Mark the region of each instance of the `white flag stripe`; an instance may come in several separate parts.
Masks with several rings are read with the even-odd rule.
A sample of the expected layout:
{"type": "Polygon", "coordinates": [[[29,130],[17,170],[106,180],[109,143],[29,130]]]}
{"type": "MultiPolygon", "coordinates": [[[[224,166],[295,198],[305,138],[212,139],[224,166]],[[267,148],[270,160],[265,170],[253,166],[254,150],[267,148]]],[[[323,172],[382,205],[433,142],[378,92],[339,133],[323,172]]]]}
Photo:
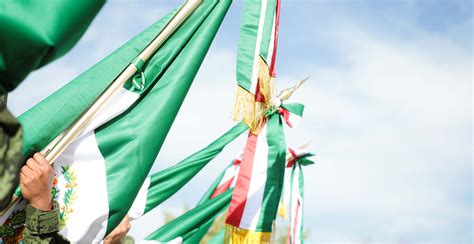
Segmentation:
{"type": "Polygon", "coordinates": [[[261,3],[260,15],[259,20],[257,37],[255,45],[255,51],[254,53],[252,73],[251,80],[251,86],[250,90],[254,95],[256,91],[256,86],[258,81],[259,65],[259,63],[260,47],[263,33],[266,10],[267,4],[267,0],[262,0],[261,3]]]}
{"type": "Polygon", "coordinates": [[[291,125],[292,129],[293,128],[297,127],[300,122],[302,118],[302,117],[292,113],[289,113],[289,121],[291,125]]]}
{"type": "Polygon", "coordinates": [[[291,202],[290,217],[291,215],[290,222],[290,230],[289,230],[291,238],[291,244],[297,243],[301,243],[300,236],[301,225],[302,215],[303,200],[299,191],[299,186],[300,168],[295,166],[295,172],[291,184],[291,202]]]}
{"type": "Polygon", "coordinates": [[[147,177],[144,182],[139,191],[128,213],[128,214],[131,219],[131,220],[135,220],[139,218],[144,214],[145,210],[148,192],[148,191],[150,184],[150,177],[147,177]]]}
{"type": "Polygon", "coordinates": [[[258,135],[254,158],[252,166],[252,174],[247,198],[239,227],[249,230],[255,230],[259,219],[264,193],[267,174],[268,151],[267,132],[267,124],[265,124],[258,135]]]}
{"type": "Polygon", "coordinates": [[[59,192],[56,198],[65,217],[66,227],[59,232],[72,242],[91,243],[99,242],[104,238],[107,225],[109,209],[105,163],[106,163],[99,149],[94,132],[97,128],[128,109],[140,96],[123,88],[121,88],[117,94],[103,107],[99,113],[89,124],[81,134],[58,158],[53,165],[55,170],[59,192]],[[67,174],[72,174],[76,176],[75,186],[70,184],[63,173],[65,167],[69,167],[67,174]],[[65,197],[66,192],[75,196],[67,201],[65,197]],[[67,212],[68,208],[71,212],[67,212]]]}
{"type": "Polygon", "coordinates": [[[266,60],[269,66],[271,65],[271,62],[273,55],[274,46],[275,30],[276,16],[277,18],[276,13],[273,20],[272,28],[271,37],[270,41],[267,55],[267,59],[266,60]]]}
{"type": "Polygon", "coordinates": [[[105,161],[98,148],[95,135],[92,131],[85,135],[78,141],[73,142],[57,159],[54,164],[55,173],[57,177],[57,185],[59,193],[56,199],[60,206],[60,210],[65,214],[66,227],[59,232],[69,240],[74,243],[76,242],[89,243],[101,241],[105,233],[109,211],[108,202],[105,161]],[[68,181],[63,173],[63,167],[69,167],[67,174],[77,175],[77,181],[72,183],[78,186],[72,185],[68,181]],[[76,196],[70,198],[68,202],[64,201],[67,192],[76,196]],[[68,210],[73,211],[68,214],[68,210]]]}

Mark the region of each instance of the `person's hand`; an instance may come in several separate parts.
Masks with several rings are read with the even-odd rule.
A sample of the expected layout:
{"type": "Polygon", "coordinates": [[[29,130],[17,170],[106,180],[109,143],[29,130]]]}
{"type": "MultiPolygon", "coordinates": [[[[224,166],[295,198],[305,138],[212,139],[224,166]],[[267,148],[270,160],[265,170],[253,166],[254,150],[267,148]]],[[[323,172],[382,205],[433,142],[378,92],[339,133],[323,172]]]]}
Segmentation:
{"type": "Polygon", "coordinates": [[[131,227],[131,225],[130,220],[128,215],[125,216],[125,217],[119,225],[104,239],[104,244],[110,244],[121,243],[126,236],[131,227]]]}
{"type": "Polygon", "coordinates": [[[20,177],[20,186],[23,197],[28,201],[31,206],[44,211],[48,211],[51,210],[52,202],[51,191],[53,176],[53,168],[45,158],[39,153],[35,153],[33,157],[28,159],[25,166],[22,167],[20,177]]]}

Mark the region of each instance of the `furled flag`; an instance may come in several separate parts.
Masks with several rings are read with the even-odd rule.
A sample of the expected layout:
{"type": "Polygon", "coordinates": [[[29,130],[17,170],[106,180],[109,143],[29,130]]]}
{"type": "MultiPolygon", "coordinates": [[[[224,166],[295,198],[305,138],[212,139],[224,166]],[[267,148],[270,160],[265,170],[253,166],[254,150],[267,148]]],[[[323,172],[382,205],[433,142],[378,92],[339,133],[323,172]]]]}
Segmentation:
{"type": "MultiPolygon", "coordinates": [[[[153,174],[146,179],[141,188],[128,214],[133,219],[137,219],[153,209],[173,195],[177,192],[198,173],[214,158],[222,151],[224,147],[234,140],[249,128],[243,123],[239,123],[210,144],[204,148],[188,157],[176,164],[166,169],[153,174]]],[[[203,199],[209,199],[213,194],[214,190],[210,193],[206,193],[203,199]]],[[[234,164],[227,169],[236,169],[234,164]]],[[[227,173],[219,178],[223,177],[227,177],[227,173]]],[[[211,189],[218,187],[214,185],[211,189]]]]}
{"type": "MultiPolygon", "coordinates": [[[[203,196],[199,202],[198,206],[219,195],[224,193],[229,189],[234,188],[240,168],[240,165],[242,158],[243,153],[239,153],[236,159],[234,159],[228,167],[221,174],[214,183],[209,189],[203,196]]],[[[190,235],[189,234],[184,243],[199,243],[206,234],[213,224],[218,215],[214,215],[214,217],[210,219],[205,223],[200,226],[190,235]]],[[[227,205],[221,212],[225,210],[229,206],[227,205]]]]}
{"type": "MultiPolygon", "coordinates": [[[[224,211],[228,205],[215,205],[207,202],[234,187],[239,169],[241,158],[241,153],[218,177],[215,181],[202,197],[196,206],[203,210],[207,211],[208,216],[200,213],[198,217],[192,215],[196,212],[184,213],[186,217],[179,217],[181,220],[186,219],[193,219],[191,225],[181,226],[185,231],[181,230],[175,230],[174,235],[169,235],[168,231],[162,231],[170,228],[166,225],[174,225],[173,223],[169,223],[159,229],[148,236],[146,240],[151,241],[179,240],[185,243],[198,243],[207,232],[211,226],[217,215],[224,211]],[[211,205],[214,206],[211,210],[206,209],[211,205]],[[200,206],[205,204],[207,207],[200,206]]],[[[175,170],[176,174],[165,174],[169,176],[167,179],[161,177],[162,181],[159,180],[159,174],[170,169],[156,173],[149,178],[153,179],[151,184],[148,184],[148,188],[145,192],[142,187],[132,207],[129,212],[129,216],[133,219],[136,219],[145,213],[151,210],[163,201],[161,199],[157,201],[151,198],[160,196],[160,188],[164,187],[169,189],[178,188],[173,191],[177,191],[182,185],[176,186],[177,180],[170,182],[171,178],[179,178],[181,174],[187,174],[190,168],[181,167],[179,170],[175,170]]],[[[225,146],[221,144],[220,149],[216,151],[215,146],[213,151],[210,146],[192,155],[200,155],[200,158],[209,161],[216,156],[205,153],[205,149],[216,154],[225,146]]],[[[194,157],[191,156],[171,168],[175,167],[181,164],[196,164],[198,156],[193,158],[196,160],[188,160],[194,157]]],[[[210,145],[219,145],[218,140],[226,137],[223,136],[210,145]]],[[[247,129],[247,125],[241,124],[237,128],[241,127],[247,129]]],[[[230,141],[229,131],[225,134],[230,141]]],[[[228,199],[228,204],[230,201],[230,193],[228,199]]]]}
{"type": "Polygon", "coordinates": [[[196,242],[187,241],[188,237],[192,235],[196,230],[197,232],[199,226],[214,220],[229,204],[232,194],[232,189],[229,189],[221,194],[200,204],[194,208],[182,215],[163,226],[145,238],[148,241],[156,241],[153,243],[187,243],[191,244],[196,242]]]}
{"type": "MultiPolygon", "coordinates": [[[[231,0],[212,0],[202,2],[188,19],[160,48],[142,67],[142,84],[138,87],[132,84],[132,79],[125,85],[88,125],[85,129],[54,163],[56,178],[54,186],[54,198],[60,203],[60,213],[61,233],[72,242],[92,243],[100,241],[120,223],[129,210],[155,159],[190,86],[227,11],[230,5],[231,0]]],[[[24,130],[24,154],[29,155],[43,148],[87,108],[104,89],[149,43],[162,29],[174,14],[170,14],[141,33],[94,66],[34,107],[20,117],[24,130]]],[[[0,219],[0,223],[4,223],[6,219],[0,219]]]]}
{"type": "Polygon", "coordinates": [[[242,243],[270,243],[273,222],[276,216],[281,196],[284,176],[286,149],[285,139],[282,122],[282,118],[288,124],[291,117],[297,114],[301,117],[303,110],[303,105],[299,104],[283,105],[280,108],[269,111],[269,115],[264,119],[263,126],[259,134],[249,133],[242,160],[239,173],[226,220],[226,242],[239,244],[242,243]],[[285,114],[284,110],[288,112],[288,116],[279,116],[285,114]]]}
{"type": "Polygon", "coordinates": [[[304,182],[302,167],[307,165],[314,164],[314,162],[308,158],[315,155],[303,149],[298,149],[294,150],[288,147],[288,149],[291,155],[290,159],[286,167],[291,169],[291,176],[289,184],[290,204],[290,224],[288,230],[288,243],[293,244],[298,244],[303,243],[303,226],[304,182]]]}
{"type": "MultiPolygon", "coordinates": [[[[311,164],[314,163],[307,158],[314,155],[308,152],[303,149],[297,149],[295,150],[288,148],[286,157],[287,169],[293,170],[296,160],[298,160],[301,162],[297,164],[299,164],[304,165],[311,164]]],[[[225,232],[225,228],[223,228],[209,240],[208,243],[222,243],[224,242],[225,232]]],[[[279,209],[279,211],[285,209],[284,203],[280,202],[279,209]]],[[[285,192],[290,190],[285,188],[283,193],[287,194],[289,193],[285,192]]],[[[198,243],[201,239],[198,240],[193,243],[198,243]]],[[[298,222],[302,225],[302,221],[298,222]]],[[[297,177],[293,179],[298,180],[297,177]]],[[[300,209],[298,210],[302,210],[302,205],[300,209]]],[[[302,214],[298,216],[302,217],[302,214]]],[[[285,180],[286,178],[288,176],[285,176],[285,180]]],[[[303,192],[301,187],[301,192],[303,192]]],[[[229,170],[230,168],[226,169],[229,170]]],[[[296,232],[292,233],[295,234],[296,232]]],[[[290,236],[287,237],[290,238],[290,236]]]]}
{"type": "Polygon", "coordinates": [[[269,108],[270,100],[275,96],[271,93],[275,91],[274,86],[276,49],[278,37],[278,29],[280,6],[280,0],[245,0],[244,4],[237,58],[237,75],[236,73],[237,87],[236,100],[232,117],[236,121],[244,121],[253,133],[258,133],[263,124],[263,118],[266,112],[269,108]]]}
{"type": "Polygon", "coordinates": [[[34,0],[24,0],[22,1],[3,1],[0,5],[0,93],[3,94],[14,89],[30,72],[43,66],[63,55],[72,48],[81,37],[105,2],[105,0],[85,0],[77,1],[73,0],[51,1],[47,2],[34,0]]]}

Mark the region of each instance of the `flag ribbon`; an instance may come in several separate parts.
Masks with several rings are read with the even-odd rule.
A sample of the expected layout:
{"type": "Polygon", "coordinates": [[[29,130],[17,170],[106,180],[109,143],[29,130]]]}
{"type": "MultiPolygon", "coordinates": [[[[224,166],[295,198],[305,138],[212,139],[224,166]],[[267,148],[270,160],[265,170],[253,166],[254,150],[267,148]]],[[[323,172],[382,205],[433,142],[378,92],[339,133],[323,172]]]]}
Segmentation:
{"type": "Polygon", "coordinates": [[[315,163],[311,160],[307,158],[315,155],[304,150],[296,150],[288,148],[292,158],[288,163],[287,168],[291,168],[290,189],[290,224],[288,227],[288,244],[295,244],[302,243],[303,225],[304,184],[304,180],[303,175],[302,166],[311,164],[315,163]]]}
{"type": "Polygon", "coordinates": [[[251,243],[269,243],[273,227],[273,223],[277,213],[283,187],[284,170],[286,165],[286,148],[285,137],[283,129],[283,121],[288,124],[290,120],[284,120],[284,115],[278,111],[287,111],[288,115],[295,114],[302,116],[302,112],[304,107],[302,104],[282,104],[280,107],[271,109],[267,111],[267,115],[263,118],[262,128],[258,134],[249,133],[241,164],[239,173],[226,220],[226,233],[225,242],[230,244],[251,243]]]}

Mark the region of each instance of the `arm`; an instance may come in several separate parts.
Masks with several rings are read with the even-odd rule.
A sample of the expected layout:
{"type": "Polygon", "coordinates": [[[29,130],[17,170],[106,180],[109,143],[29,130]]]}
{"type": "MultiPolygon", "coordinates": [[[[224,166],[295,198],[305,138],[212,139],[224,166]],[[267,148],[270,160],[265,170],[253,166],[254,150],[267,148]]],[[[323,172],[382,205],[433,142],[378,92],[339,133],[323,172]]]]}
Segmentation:
{"type": "Polygon", "coordinates": [[[53,170],[51,166],[40,153],[36,153],[32,158],[28,159],[25,166],[21,169],[20,180],[20,187],[24,197],[29,203],[26,210],[26,227],[23,233],[23,243],[69,243],[68,241],[58,234],[59,228],[59,207],[58,203],[52,201],[51,192],[53,174],[53,170]]]}

